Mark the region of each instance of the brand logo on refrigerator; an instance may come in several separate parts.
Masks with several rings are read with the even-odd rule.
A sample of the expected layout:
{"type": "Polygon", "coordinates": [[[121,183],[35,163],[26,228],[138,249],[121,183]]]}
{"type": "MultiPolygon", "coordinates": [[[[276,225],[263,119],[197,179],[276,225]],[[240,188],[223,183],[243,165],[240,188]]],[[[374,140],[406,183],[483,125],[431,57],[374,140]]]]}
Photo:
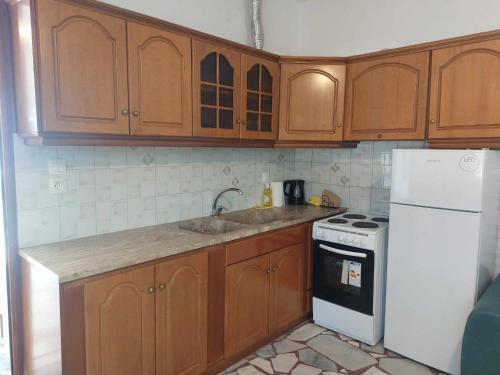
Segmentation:
{"type": "Polygon", "coordinates": [[[480,161],[477,157],[477,156],[472,154],[468,154],[461,157],[460,162],[459,164],[461,169],[466,172],[472,172],[478,169],[480,165],[480,161]]]}

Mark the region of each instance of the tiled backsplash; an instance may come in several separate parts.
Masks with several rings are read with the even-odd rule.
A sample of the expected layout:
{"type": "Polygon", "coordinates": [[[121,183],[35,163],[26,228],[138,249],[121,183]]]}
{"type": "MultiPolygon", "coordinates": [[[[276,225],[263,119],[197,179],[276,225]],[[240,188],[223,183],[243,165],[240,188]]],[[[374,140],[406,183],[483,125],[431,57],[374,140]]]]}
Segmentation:
{"type": "Polygon", "coordinates": [[[20,246],[25,247],[103,233],[209,215],[213,199],[223,188],[237,186],[245,192],[243,196],[228,192],[220,202],[231,210],[247,208],[255,205],[262,190],[262,173],[266,173],[274,180],[282,180],[292,176],[294,167],[294,150],[284,149],[168,148],[88,147],[28,147],[16,136],[15,149],[17,195],[20,246]],[[49,181],[51,177],[66,181],[67,191],[61,194],[49,194],[49,181]],[[49,174],[49,160],[65,160],[66,174],[53,176],[49,174]]]}
{"type": "MultiPolygon", "coordinates": [[[[298,178],[306,180],[306,196],[321,194],[323,189],[328,189],[341,196],[343,205],[352,209],[388,214],[389,203],[392,148],[424,148],[424,142],[361,142],[356,149],[236,149],[210,148],[143,148],[107,147],[28,147],[16,135],[15,140],[15,153],[20,247],[25,247],[103,233],[209,215],[214,196],[224,188],[238,185],[245,193],[243,197],[229,192],[221,202],[231,210],[249,208],[256,204],[262,190],[261,176],[263,172],[269,173],[272,180],[298,178]],[[67,191],[62,194],[49,194],[49,160],[65,160],[66,173],[55,178],[65,180],[67,191]]],[[[500,239],[497,248],[497,270],[500,271],[500,239]]],[[[500,238],[500,218],[499,214],[498,238],[500,238]]]]}

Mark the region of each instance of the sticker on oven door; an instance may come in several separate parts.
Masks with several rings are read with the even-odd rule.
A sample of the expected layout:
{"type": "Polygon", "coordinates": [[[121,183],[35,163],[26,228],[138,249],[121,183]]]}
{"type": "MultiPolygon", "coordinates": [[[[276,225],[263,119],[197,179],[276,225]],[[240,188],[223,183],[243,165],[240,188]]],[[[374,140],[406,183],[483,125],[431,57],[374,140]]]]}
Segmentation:
{"type": "Polygon", "coordinates": [[[349,285],[351,285],[357,287],[361,287],[361,263],[352,261],[350,261],[349,272],[349,285]]]}
{"type": "Polygon", "coordinates": [[[343,260],[342,268],[341,283],[347,285],[348,285],[348,281],[350,265],[350,261],[346,260],[343,260]]]}

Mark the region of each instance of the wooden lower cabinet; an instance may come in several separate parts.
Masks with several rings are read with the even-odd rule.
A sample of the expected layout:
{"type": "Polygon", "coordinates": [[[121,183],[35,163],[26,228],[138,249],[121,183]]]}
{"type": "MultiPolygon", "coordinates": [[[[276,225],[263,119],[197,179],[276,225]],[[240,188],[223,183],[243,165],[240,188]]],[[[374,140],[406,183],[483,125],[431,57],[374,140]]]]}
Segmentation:
{"type": "Polygon", "coordinates": [[[270,302],[269,322],[270,326],[270,333],[274,334],[285,328],[302,316],[303,312],[304,276],[304,244],[297,244],[272,253],[270,257],[271,265],[270,302]]]}
{"type": "Polygon", "coordinates": [[[305,289],[304,270],[305,245],[303,242],[298,244],[289,246],[274,252],[231,265],[226,268],[226,301],[225,354],[227,358],[243,352],[263,342],[268,338],[278,335],[304,315],[304,293],[305,289]]]}
{"type": "Polygon", "coordinates": [[[161,263],[156,266],[157,291],[156,296],[156,353],[157,375],[172,375],[176,374],[191,375],[199,374],[206,369],[207,361],[207,291],[208,269],[208,254],[205,252],[161,263]]]}
{"type": "Polygon", "coordinates": [[[185,374],[194,375],[202,373],[206,369],[207,337],[207,295],[208,261],[207,252],[160,263],[154,266],[142,268],[89,282],[85,286],[84,302],[85,308],[86,375],[164,375],[185,374]]]}
{"type": "Polygon", "coordinates": [[[155,295],[151,290],[154,286],[155,269],[151,266],[92,281],[85,285],[84,294],[85,311],[86,371],[87,375],[155,375],[155,295]]]}
{"type": "Polygon", "coordinates": [[[269,288],[270,262],[269,255],[264,255],[227,267],[226,271],[226,312],[225,335],[225,357],[228,358],[266,339],[269,335],[269,288]]]}

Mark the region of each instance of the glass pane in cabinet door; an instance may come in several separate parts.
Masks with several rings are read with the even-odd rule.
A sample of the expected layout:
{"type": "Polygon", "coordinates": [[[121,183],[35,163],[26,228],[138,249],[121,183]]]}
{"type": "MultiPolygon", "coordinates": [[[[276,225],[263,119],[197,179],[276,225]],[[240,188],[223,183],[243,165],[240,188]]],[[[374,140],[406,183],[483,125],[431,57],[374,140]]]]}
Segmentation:
{"type": "Polygon", "coordinates": [[[264,132],[271,132],[272,130],[272,117],[271,115],[261,114],[260,117],[260,122],[261,122],[260,126],[260,130],[264,132]]]}
{"type": "Polygon", "coordinates": [[[202,84],[201,87],[201,104],[212,105],[217,105],[217,93],[216,95],[217,90],[215,86],[208,85],[202,84]]]}
{"type": "Polygon", "coordinates": [[[256,64],[252,66],[252,67],[247,73],[247,89],[250,90],[255,91],[259,91],[259,83],[260,79],[259,78],[260,72],[260,68],[259,64],[256,64]]]}
{"type": "Polygon", "coordinates": [[[261,91],[267,93],[272,93],[272,89],[273,79],[267,68],[264,66],[262,66],[262,77],[261,75],[262,82],[261,87],[261,91]]]}
{"type": "Polygon", "coordinates": [[[216,128],[217,126],[217,113],[216,109],[212,108],[201,107],[201,127],[204,128],[216,128]]]}
{"type": "Polygon", "coordinates": [[[217,54],[214,52],[206,56],[201,62],[201,81],[205,82],[216,83],[216,62],[217,54]]]}
{"type": "Polygon", "coordinates": [[[219,106],[231,108],[233,107],[233,90],[222,87],[219,87],[219,106]]]}
{"type": "Polygon", "coordinates": [[[247,95],[247,110],[255,111],[259,111],[259,94],[248,92],[247,95]]]}
{"type": "Polygon", "coordinates": [[[272,113],[272,96],[263,94],[261,96],[261,112],[265,112],[272,113]]]}
{"type": "Polygon", "coordinates": [[[258,131],[259,127],[258,120],[259,122],[259,118],[258,114],[254,113],[247,112],[246,127],[247,130],[250,131],[258,131]]]}
{"type": "Polygon", "coordinates": [[[223,129],[233,129],[233,111],[231,110],[226,110],[220,109],[219,112],[219,127],[223,129]]]}
{"type": "Polygon", "coordinates": [[[221,53],[219,56],[219,83],[223,85],[229,86],[233,86],[233,69],[227,59],[221,53]]]}

